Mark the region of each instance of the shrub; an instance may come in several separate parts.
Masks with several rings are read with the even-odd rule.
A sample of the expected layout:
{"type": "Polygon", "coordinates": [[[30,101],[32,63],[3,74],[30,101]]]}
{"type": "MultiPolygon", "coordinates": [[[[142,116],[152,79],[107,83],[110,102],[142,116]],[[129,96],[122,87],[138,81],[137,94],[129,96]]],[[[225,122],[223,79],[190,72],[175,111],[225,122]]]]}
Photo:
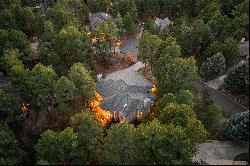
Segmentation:
{"type": "Polygon", "coordinates": [[[222,53],[218,53],[213,56],[209,58],[201,65],[200,74],[201,74],[203,78],[205,78],[209,80],[214,79],[219,76],[224,74],[226,70],[226,61],[222,53]]]}
{"type": "Polygon", "coordinates": [[[247,112],[244,112],[234,115],[226,125],[224,130],[225,134],[229,137],[234,141],[238,143],[244,143],[248,142],[249,138],[249,111],[245,111],[247,112]]]}
{"type": "Polygon", "coordinates": [[[227,76],[224,80],[224,85],[225,89],[226,89],[233,93],[239,93],[247,88],[247,85],[249,85],[249,63],[242,63],[244,64],[237,65],[231,69],[230,70],[227,76]]]}
{"type": "Polygon", "coordinates": [[[212,102],[210,103],[208,103],[206,107],[202,110],[201,111],[199,115],[200,118],[203,123],[208,127],[215,129],[217,129],[223,117],[223,115],[218,105],[212,102]]]}

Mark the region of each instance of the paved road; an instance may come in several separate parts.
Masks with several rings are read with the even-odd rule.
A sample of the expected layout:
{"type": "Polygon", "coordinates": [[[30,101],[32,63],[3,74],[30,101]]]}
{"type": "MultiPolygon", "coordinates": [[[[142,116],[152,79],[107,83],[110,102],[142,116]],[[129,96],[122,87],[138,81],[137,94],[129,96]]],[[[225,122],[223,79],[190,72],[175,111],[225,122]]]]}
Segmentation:
{"type": "Polygon", "coordinates": [[[234,160],[234,158],[240,154],[249,152],[248,145],[237,145],[230,141],[224,141],[208,140],[208,141],[199,145],[197,154],[193,157],[193,161],[197,161],[198,162],[201,160],[205,161],[208,160],[230,160],[234,160]]]}
{"type": "Polygon", "coordinates": [[[195,89],[199,92],[201,92],[206,89],[209,89],[211,94],[210,96],[210,100],[211,99],[221,107],[222,111],[229,113],[232,115],[233,114],[243,112],[248,110],[244,107],[240,105],[234,101],[230,98],[226,96],[221,92],[213,89],[203,82],[199,80],[200,81],[196,81],[194,84],[195,89]]]}

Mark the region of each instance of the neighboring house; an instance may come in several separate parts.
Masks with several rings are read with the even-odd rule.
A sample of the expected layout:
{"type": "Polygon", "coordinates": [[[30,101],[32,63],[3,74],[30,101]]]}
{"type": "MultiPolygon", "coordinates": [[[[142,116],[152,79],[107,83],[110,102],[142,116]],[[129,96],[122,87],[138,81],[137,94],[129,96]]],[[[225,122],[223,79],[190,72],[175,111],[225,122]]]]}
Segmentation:
{"type": "Polygon", "coordinates": [[[159,28],[157,29],[162,30],[166,27],[171,23],[169,19],[167,18],[164,19],[156,18],[155,23],[156,28],[159,28]]]}
{"type": "Polygon", "coordinates": [[[40,59],[40,58],[38,54],[38,46],[39,42],[37,37],[33,37],[31,43],[30,41],[30,46],[29,46],[31,50],[31,54],[25,58],[25,60],[30,62],[34,62],[34,63],[39,61],[40,59]]]}
{"type": "Polygon", "coordinates": [[[110,14],[104,12],[100,12],[98,13],[89,13],[89,16],[90,26],[92,30],[96,28],[99,24],[106,20],[111,18],[110,14]]]}
{"type": "Polygon", "coordinates": [[[40,16],[44,16],[45,15],[45,11],[47,7],[44,3],[40,3],[40,4],[34,7],[33,7],[35,11],[37,14],[38,15],[40,16]]]}
{"type": "Polygon", "coordinates": [[[33,7],[36,13],[40,16],[44,16],[45,14],[46,9],[48,8],[50,4],[56,3],[58,0],[42,0],[40,1],[41,3],[34,7],[33,7]]]}
{"type": "Polygon", "coordinates": [[[103,99],[100,104],[100,107],[104,110],[108,111],[112,113],[115,120],[118,120],[122,122],[132,122],[139,117],[143,117],[149,113],[151,105],[154,103],[156,96],[150,92],[150,89],[154,87],[154,85],[143,77],[138,74],[138,78],[133,80],[124,80],[104,79],[97,83],[96,88],[96,92],[101,95],[103,99]]]}
{"type": "Polygon", "coordinates": [[[244,38],[239,45],[239,61],[243,61],[241,60],[245,61],[248,61],[249,59],[249,41],[245,41],[244,38]]]}

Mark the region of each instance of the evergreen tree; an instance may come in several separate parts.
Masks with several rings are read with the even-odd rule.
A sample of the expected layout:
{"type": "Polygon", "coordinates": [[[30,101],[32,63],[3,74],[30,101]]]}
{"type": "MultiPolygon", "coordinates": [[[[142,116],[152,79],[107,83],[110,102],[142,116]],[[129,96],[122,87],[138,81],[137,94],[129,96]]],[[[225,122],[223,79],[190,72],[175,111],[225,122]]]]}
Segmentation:
{"type": "Polygon", "coordinates": [[[234,141],[241,144],[248,142],[249,142],[249,111],[248,111],[234,115],[226,125],[225,128],[225,134],[229,137],[234,141]]]}

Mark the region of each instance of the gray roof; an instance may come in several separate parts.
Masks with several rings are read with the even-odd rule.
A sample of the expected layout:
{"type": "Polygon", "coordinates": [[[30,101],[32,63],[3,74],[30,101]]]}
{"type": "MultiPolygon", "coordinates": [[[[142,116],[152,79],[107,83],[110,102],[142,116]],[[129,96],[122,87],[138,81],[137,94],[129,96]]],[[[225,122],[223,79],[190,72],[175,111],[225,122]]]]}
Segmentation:
{"type": "Polygon", "coordinates": [[[240,56],[246,57],[244,58],[248,59],[249,57],[249,41],[245,41],[241,43],[240,42],[239,48],[239,50],[240,56]]]}
{"type": "MultiPolygon", "coordinates": [[[[130,114],[139,110],[143,110],[144,109],[145,101],[154,101],[156,97],[156,96],[149,92],[148,91],[154,86],[151,82],[143,80],[144,84],[137,84],[133,82],[133,84],[129,84],[129,83],[121,79],[120,80],[104,79],[96,84],[96,90],[103,98],[100,105],[102,109],[107,110],[111,112],[114,111],[118,111],[122,113],[125,118],[129,116],[130,114]]],[[[148,106],[148,104],[145,105],[148,106]]]]}
{"type": "Polygon", "coordinates": [[[89,15],[90,25],[92,29],[95,29],[99,24],[108,19],[111,18],[110,14],[104,12],[100,12],[98,13],[89,13],[89,15]]]}
{"type": "Polygon", "coordinates": [[[156,17],[155,24],[161,31],[163,29],[171,23],[169,19],[167,18],[163,19],[157,18],[156,17]]]}

